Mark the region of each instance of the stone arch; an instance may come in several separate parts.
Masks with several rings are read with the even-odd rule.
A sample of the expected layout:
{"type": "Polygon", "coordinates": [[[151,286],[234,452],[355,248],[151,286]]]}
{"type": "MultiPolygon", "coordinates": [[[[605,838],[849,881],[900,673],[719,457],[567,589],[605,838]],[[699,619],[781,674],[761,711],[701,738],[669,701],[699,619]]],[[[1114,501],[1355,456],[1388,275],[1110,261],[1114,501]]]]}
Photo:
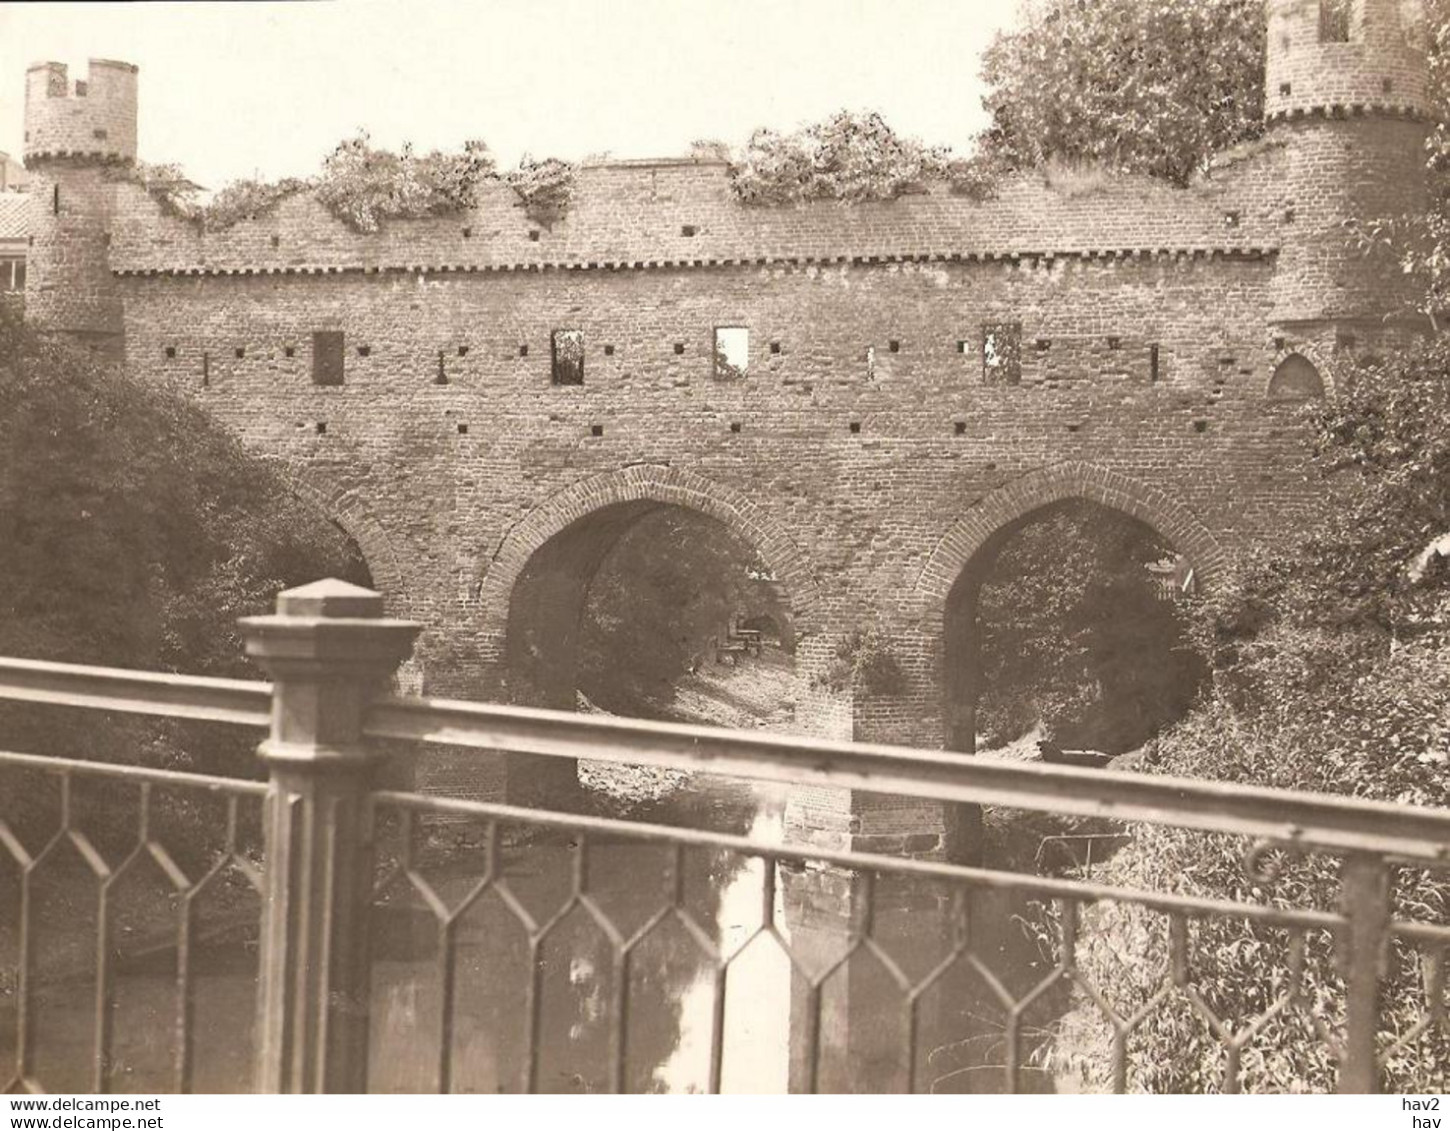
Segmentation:
{"type": "Polygon", "coordinates": [[[1152,528],[1189,561],[1200,584],[1210,586],[1227,565],[1226,555],[1211,532],[1184,506],[1162,490],[1113,471],[1081,462],[1065,462],[1036,470],[994,490],[975,503],[941,538],[919,575],[916,585],[921,630],[936,659],[936,691],[942,710],[942,738],[947,749],[971,752],[976,748],[979,669],[975,660],[976,629],[962,630],[975,619],[976,588],[981,582],[983,566],[991,560],[993,546],[1018,524],[1036,512],[1057,503],[1080,499],[1119,512],[1152,528]]]}
{"type": "Polygon", "coordinates": [[[294,494],[315,507],[342,528],[356,543],[368,567],[375,589],[388,598],[389,612],[397,616],[407,607],[414,596],[406,591],[400,557],[388,532],[373,515],[359,490],[339,485],[312,469],[303,467],[286,467],[283,477],[294,494]]]}
{"type": "Polygon", "coordinates": [[[553,537],[590,514],[616,504],[645,501],[682,506],[714,518],[755,549],[786,590],[798,634],[802,636],[820,631],[820,590],[803,554],[776,519],[744,494],[686,470],[651,463],[590,476],[556,493],[531,511],[504,535],[485,568],[478,591],[481,636],[486,649],[498,658],[507,628],[510,603],[516,584],[533,555],[553,537]]]}
{"type": "Polygon", "coordinates": [[[1000,487],[978,500],[940,539],[917,578],[915,591],[924,606],[923,628],[939,633],[943,626],[948,599],[959,578],[993,536],[1012,523],[1050,504],[1077,498],[1122,512],[1147,524],[1172,543],[1192,563],[1200,584],[1208,585],[1226,565],[1226,555],[1211,532],[1182,504],[1160,489],[1116,472],[1082,462],[1065,462],[1034,471],[1000,487]]]}
{"type": "Polygon", "coordinates": [[[1276,358],[1265,391],[1266,399],[1271,402],[1299,402],[1324,397],[1333,387],[1330,369],[1312,357],[1312,351],[1301,348],[1283,351],[1276,358]]]}

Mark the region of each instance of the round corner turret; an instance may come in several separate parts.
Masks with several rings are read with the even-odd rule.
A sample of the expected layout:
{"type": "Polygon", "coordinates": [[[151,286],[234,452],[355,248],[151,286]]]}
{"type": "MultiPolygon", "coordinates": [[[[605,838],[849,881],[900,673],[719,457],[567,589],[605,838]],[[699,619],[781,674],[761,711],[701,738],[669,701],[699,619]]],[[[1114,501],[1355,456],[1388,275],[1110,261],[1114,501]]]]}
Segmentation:
{"type": "Polygon", "coordinates": [[[138,67],[130,63],[92,58],[85,78],[71,81],[66,64],[57,62],[35,63],[27,70],[26,82],[24,155],[27,165],[50,159],[88,158],[106,161],[134,162],[137,150],[137,107],[138,67]]]}
{"type": "Polygon", "coordinates": [[[1422,0],[1267,0],[1267,50],[1265,116],[1269,124],[1316,116],[1333,117],[1375,114],[1426,120],[1432,112],[1428,91],[1427,28],[1422,0]]]}

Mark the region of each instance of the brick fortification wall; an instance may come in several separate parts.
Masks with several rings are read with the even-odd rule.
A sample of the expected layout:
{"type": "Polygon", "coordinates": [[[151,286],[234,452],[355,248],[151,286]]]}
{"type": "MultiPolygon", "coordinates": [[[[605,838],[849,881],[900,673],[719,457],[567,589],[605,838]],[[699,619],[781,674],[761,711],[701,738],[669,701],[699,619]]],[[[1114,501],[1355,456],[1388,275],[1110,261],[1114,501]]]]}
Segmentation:
{"type": "MultiPolygon", "coordinates": [[[[690,160],[586,166],[568,217],[548,230],[529,222],[512,191],[498,186],[468,215],[387,224],[378,234],[354,234],[305,193],[228,230],[207,233],[168,215],[134,183],[102,178],[99,160],[73,157],[84,120],[46,88],[31,90],[57,154],[33,162],[83,214],[40,233],[46,256],[27,300],[54,329],[119,333],[130,370],[188,391],[261,451],[287,461],[300,487],[354,534],[394,609],[428,624],[414,678],[435,694],[506,695],[502,667],[513,583],[547,540],[610,505],[646,500],[702,509],[758,548],[790,599],[799,646],[802,730],[931,746],[962,745],[945,704],[944,626],[954,584],[994,532],[1055,500],[1086,497],[1143,518],[1176,544],[1209,585],[1235,549],[1290,534],[1317,503],[1301,465],[1294,406],[1269,395],[1275,368],[1299,352],[1332,380],[1333,350],[1368,348],[1407,331],[1383,317],[1397,306],[1399,284],[1344,245],[1343,220],[1405,210],[1421,199],[1422,68],[1388,0],[1362,0],[1351,44],[1320,43],[1300,0],[1271,0],[1270,132],[1187,190],[1126,178],[1053,185],[1034,173],[1006,182],[995,200],[977,203],[941,188],[882,204],[747,208],[733,201],[724,165],[690,160]],[[876,624],[908,677],[900,695],[833,695],[813,682],[845,633],[876,624]],[[553,332],[583,333],[583,385],[551,383],[553,332]],[[746,375],[717,376],[713,332],[723,326],[749,329],[746,375]],[[344,383],[313,384],[313,334],[343,333],[344,383]],[[986,364],[987,342],[1020,341],[1020,375],[986,364]],[[1382,101],[1336,112],[1333,101],[1375,90],[1382,101]]],[[[914,850],[945,826],[945,815],[914,802],[867,807],[828,794],[799,799],[804,824],[914,850]]]]}

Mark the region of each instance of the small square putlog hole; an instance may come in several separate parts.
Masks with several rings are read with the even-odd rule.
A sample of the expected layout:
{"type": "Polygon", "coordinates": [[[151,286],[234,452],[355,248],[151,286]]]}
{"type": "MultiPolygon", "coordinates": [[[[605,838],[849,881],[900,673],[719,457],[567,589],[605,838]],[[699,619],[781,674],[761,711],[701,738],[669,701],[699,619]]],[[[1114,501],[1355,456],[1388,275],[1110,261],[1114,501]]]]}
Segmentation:
{"type": "Polygon", "coordinates": [[[861,423],[858,421],[853,421],[848,424],[850,434],[860,434],[861,430],[861,423]]]}
{"type": "Polygon", "coordinates": [[[592,424],[590,431],[592,437],[602,437],[604,434],[604,426],[601,424],[592,424]]]}

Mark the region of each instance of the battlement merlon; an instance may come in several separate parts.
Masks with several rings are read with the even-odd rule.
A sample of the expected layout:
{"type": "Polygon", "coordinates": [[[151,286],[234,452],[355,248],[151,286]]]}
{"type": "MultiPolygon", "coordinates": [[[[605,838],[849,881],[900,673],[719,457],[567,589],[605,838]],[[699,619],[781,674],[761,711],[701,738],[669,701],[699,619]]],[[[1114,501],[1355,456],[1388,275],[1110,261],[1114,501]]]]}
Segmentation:
{"type": "Polygon", "coordinates": [[[1372,115],[1430,120],[1434,112],[1429,95],[1428,32],[1422,0],[1267,0],[1268,32],[1264,114],[1269,124],[1312,117],[1335,118],[1372,115]]]}
{"type": "Polygon", "coordinates": [[[24,157],[27,165],[39,160],[82,157],[111,161],[133,162],[136,158],[138,109],[138,66],[107,59],[90,59],[86,78],[70,81],[66,64],[55,62],[36,63],[27,69],[26,84],[24,157]]]}

